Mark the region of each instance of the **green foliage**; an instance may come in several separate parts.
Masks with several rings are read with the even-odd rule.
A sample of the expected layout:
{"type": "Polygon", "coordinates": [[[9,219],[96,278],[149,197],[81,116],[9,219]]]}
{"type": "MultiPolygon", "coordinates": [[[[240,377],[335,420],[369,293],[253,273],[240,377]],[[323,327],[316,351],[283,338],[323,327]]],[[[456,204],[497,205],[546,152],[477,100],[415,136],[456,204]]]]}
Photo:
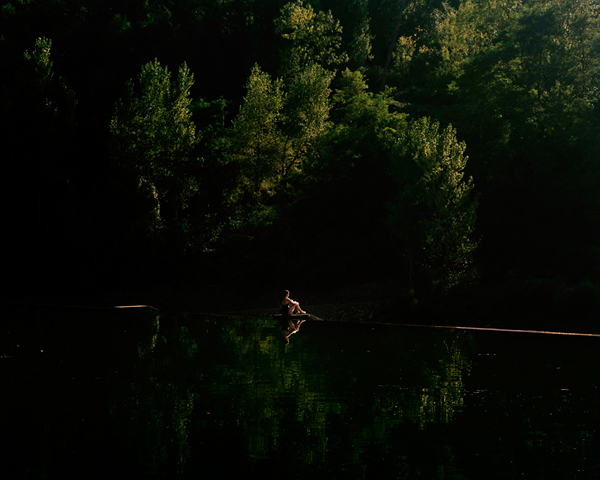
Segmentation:
{"type": "Polygon", "coordinates": [[[433,290],[443,294],[473,278],[472,265],[476,242],[471,238],[475,227],[477,201],[472,197],[473,183],[471,178],[465,180],[464,175],[467,159],[464,155],[465,144],[457,141],[455,132],[450,126],[442,130],[438,123],[425,118],[412,122],[405,135],[387,135],[391,150],[391,172],[398,185],[398,195],[390,207],[390,225],[402,243],[403,253],[410,271],[420,277],[417,281],[425,280],[433,290]]]}
{"type": "MultiPolygon", "coordinates": [[[[44,278],[44,272],[52,272],[56,266],[70,263],[66,260],[76,251],[75,238],[78,234],[76,226],[78,206],[74,198],[74,192],[78,187],[75,174],[81,162],[74,154],[77,102],[74,92],[68,87],[64,78],[57,72],[54,61],[57,57],[51,38],[40,37],[27,42],[27,50],[15,53],[12,69],[6,54],[0,89],[0,129],[3,141],[2,174],[6,181],[0,196],[0,202],[7,207],[4,220],[7,231],[11,231],[5,248],[22,259],[13,270],[6,273],[17,281],[22,274],[26,282],[31,280],[33,271],[40,271],[38,278],[44,278]]],[[[5,39],[0,38],[0,51],[6,53],[9,48],[5,39]]]]}
{"type": "Polygon", "coordinates": [[[370,92],[364,75],[359,71],[353,71],[346,69],[340,76],[336,83],[336,88],[332,98],[333,103],[332,114],[333,126],[327,133],[327,139],[322,147],[323,151],[312,167],[316,169],[315,175],[332,175],[336,178],[358,175],[362,183],[372,182],[380,183],[386,156],[381,138],[382,133],[388,130],[399,132],[406,128],[406,115],[400,111],[400,106],[393,98],[393,91],[388,89],[378,94],[370,92]]]}
{"type": "Polygon", "coordinates": [[[172,83],[170,72],[156,60],[143,66],[136,85],[133,81],[128,81],[126,97],[118,102],[110,126],[112,137],[112,156],[119,166],[137,182],[138,191],[145,205],[138,214],[142,219],[142,228],[147,228],[150,233],[156,233],[165,228],[180,229],[190,198],[198,191],[198,183],[192,174],[202,161],[194,156],[194,150],[197,140],[194,124],[192,120],[190,90],[193,84],[193,76],[185,64],[180,67],[176,80],[172,83]]]}
{"type": "Polygon", "coordinates": [[[334,97],[338,114],[341,114],[340,123],[355,127],[374,127],[378,132],[385,128],[396,128],[398,123],[402,123],[406,116],[401,110],[402,106],[393,97],[394,92],[391,88],[377,94],[370,92],[364,75],[358,71],[354,72],[347,69],[343,74],[338,84],[339,86],[334,97]]]}
{"type": "Polygon", "coordinates": [[[43,111],[46,118],[53,121],[58,121],[61,133],[66,133],[72,128],[74,121],[74,114],[77,103],[74,92],[67,87],[63,78],[55,76],[54,63],[51,59],[52,40],[44,37],[36,39],[34,48],[31,53],[25,51],[23,55],[24,59],[23,67],[19,74],[18,82],[23,90],[28,92],[33,101],[37,104],[37,108],[43,111]]]}
{"type": "Polygon", "coordinates": [[[347,51],[349,59],[348,64],[350,69],[355,70],[366,67],[369,61],[373,60],[372,49],[372,45],[373,35],[370,28],[368,13],[368,6],[366,0],[356,0],[355,5],[350,4],[350,7],[355,14],[357,19],[356,24],[350,34],[351,39],[348,43],[347,51]]]}
{"type": "Polygon", "coordinates": [[[315,143],[325,130],[329,114],[329,86],[333,75],[316,64],[311,64],[284,83],[280,78],[274,81],[257,66],[253,68],[247,86],[247,94],[236,118],[233,123],[232,134],[232,156],[239,166],[240,176],[238,194],[240,198],[240,204],[250,205],[257,202],[256,213],[269,203],[269,199],[285,186],[290,176],[302,173],[302,163],[315,143]],[[252,202],[248,203],[248,198],[253,198],[252,202]]]}
{"type": "MultiPolygon", "coordinates": [[[[121,245],[125,229],[131,246],[161,246],[168,252],[219,251],[229,257],[224,239],[268,237],[277,245],[282,230],[295,233],[297,223],[307,230],[325,232],[320,239],[297,238],[296,248],[307,262],[318,256],[337,279],[341,265],[349,271],[361,255],[364,272],[399,248],[418,274],[444,291],[461,282],[447,272],[460,271],[471,260],[460,260],[459,246],[461,235],[450,230],[452,208],[444,218],[441,190],[425,188],[437,182],[471,191],[473,186],[462,178],[458,183],[431,167],[447,155],[455,166],[440,168],[476,178],[479,204],[477,230],[485,240],[476,251],[484,275],[510,280],[507,269],[538,278],[598,279],[600,230],[598,225],[600,168],[596,153],[600,130],[600,17],[598,0],[414,0],[386,2],[372,0],[264,1],[257,0],[134,2],[56,0],[52,2],[9,2],[0,12],[0,57],[4,67],[0,80],[0,125],[7,143],[5,205],[11,205],[10,226],[31,241],[21,248],[24,256],[51,236],[53,244],[90,243],[111,258],[107,244],[121,245]],[[383,225],[388,201],[412,228],[414,238],[398,231],[394,247],[383,225]],[[153,58],[182,67],[175,78],[153,58]],[[385,88],[376,89],[389,65],[385,88]],[[461,168],[458,159],[468,153],[470,161],[461,168]],[[422,117],[432,118],[429,125],[417,123],[422,117]]],[[[472,212],[462,216],[456,231],[468,232],[472,212]]],[[[250,244],[239,265],[255,254],[250,244]]]]}
{"type": "Polygon", "coordinates": [[[286,81],[285,124],[284,129],[289,139],[289,143],[293,151],[289,157],[284,169],[284,175],[293,170],[299,168],[301,161],[325,130],[329,118],[330,104],[329,100],[330,94],[330,85],[334,75],[315,63],[308,66],[293,77],[286,81]]]}
{"type": "Polygon", "coordinates": [[[369,8],[369,0],[347,0],[342,2],[334,0],[325,0],[317,2],[311,2],[314,7],[324,11],[331,11],[333,16],[343,28],[341,38],[341,51],[347,52],[348,58],[346,65],[352,70],[361,70],[365,71],[369,63],[374,59],[372,52],[374,37],[372,29],[372,23],[369,8]]]}
{"type": "Polygon", "coordinates": [[[435,36],[440,48],[441,61],[437,71],[438,75],[445,76],[451,81],[458,79],[463,74],[464,64],[477,55],[488,50],[496,44],[515,19],[515,11],[520,4],[520,0],[492,0],[481,2],[466,0],[460,4],[459,8],[455,9],[446,4],[436,15],[435,36]]]}
{"type": "Polygon", "coordinates": [[[52,42],[50,39],[42,38],[38,38],[36,41],[35,48],[31,54],[25,50],[24,57],[27,63],[30,64],[32,69],[35,73],[35,81],[39,87],[44,88],[49,85],[53,78],[53,63],[50,59],[50,54],[52,42]]]}
{"type": "Polygon", "coordinates": [[[597,84],[600,67],[597,54],[600,44],[598,6],[588,0],[530,3],[513,0],[487,0],[479,3],[466,0],[457,9],[447,8],[439,13],[435,31],[435,41],[439,50],[439,63],[435,74],[445,85],[449,94],[459,102],[461,109],[454,107],[448,113],[457,119],[454,123],[462,126],[462,116],[485,113],[484,122],[478,124],[479,135],[496,136],[506,142],[519,142],[518,137],[536,141],[552,138],[560,138],[569,143],[580,135],[585,122],[598,97],[597,84]]]}
{"type": "Polygon", "coordinates": [[[402,131],[406,126],[406,116],[402,114],[390,91],[376,94],[369,91],[364,73],[345,70],[336,81],[332,101],[331,119],[322,137],[304,163],[303,176],[294,183],[303,194],[284,218],[290,218],[292,235],[298,246],[292,243],[291,251],[303,252],[303,245],[311,245],[301,263],[311,265],[311,271],[319,272],[325,287],[331,277],[337,284],[398,275],[390,258],[389,234],[384,224],[384,203],[389,199],[391,188],[387,165],[387,154],[380,136],[387,129],[402,131]],[[305,226],[305,234],[296,231],[295,225],[305,226]]]}
{"type": "Polygon", "coordinates": [[[305,6],[303,0],[287,3],[281,10],[281,15],[276,21],[276,32],[284,38],[287,44],[282,53],[282,71],[287,75],[293,75],[313,63],[317,63],[325,68],[334,69],[348,60],[348,55],[340,50],[342,29],[339,21],[335,20],[330,12],[326,13],[321,11],[317,12],[309,5],[305,6]]]}
{"type": "Polygon", "coordinates": [[[282,173],[284,168],[282,147],[284,143],[280,129],[283,113],[284,96],[280,79],[273,82],[267,73],[261,71],[257,64],[252,70],[246,88],[247,92],[240,110],[233,123],[232,135],[233,139],[232,148],[241,170],[243,183],[247,184],[247,189],[251,192],[257,192],[263,189],[269,189],[282,173]]]}
{"type": "Polygon", "coordinates": [[[482,210],[480,226],[485,239],[481,258],[488,259],[490,269],[503,271],[507,264],[539,276],[562,274],[569,276],[585,262],[581,256],[586,251],[589,264],[599,265],[595,250],[582,246],[594,243],[598,231],[588,220],[598,208],[590,187],[599,177],[599,167],[591,151],[596,143],[597,118],[593,115],[598,102],[598,73],[599,19],[597,2],[584,0],[573,2],[558,0],[543,2],[507,0],[487,0],[479,2],[465,0],[436,10],[430,29],[415,29],[412,35],[405,35],[405,55],[395,68],[405,74],[405,81],[399,85],[400,98],[408,103],[408,110],[418,116],[425,114],[456,127],[459,137],[467,143],[470,157],[469,170],[478,180],[482,210]],[[556,224],[567,225],[576,235],[556,235],[556,224]],[[406,78],[406,73],[416,78],[412,81],[406,78]]]}

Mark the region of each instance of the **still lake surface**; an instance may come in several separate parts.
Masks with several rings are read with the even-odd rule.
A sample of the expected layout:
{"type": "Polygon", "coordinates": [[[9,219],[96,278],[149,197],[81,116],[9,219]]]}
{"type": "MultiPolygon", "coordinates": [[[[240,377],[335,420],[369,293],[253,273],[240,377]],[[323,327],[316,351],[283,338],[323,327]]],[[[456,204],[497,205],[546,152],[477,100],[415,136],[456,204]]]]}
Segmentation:
{"type": "Polygon", "coordinates": [[[108,478],[199,478],[390,479],[600,479],[600,338],[439,329],[330,322],[305,322],[285,346],[277,324],[270,318],[201,315],[133,310],[33,309],[5,308],[0,325],[0,479],[108,478]]]}

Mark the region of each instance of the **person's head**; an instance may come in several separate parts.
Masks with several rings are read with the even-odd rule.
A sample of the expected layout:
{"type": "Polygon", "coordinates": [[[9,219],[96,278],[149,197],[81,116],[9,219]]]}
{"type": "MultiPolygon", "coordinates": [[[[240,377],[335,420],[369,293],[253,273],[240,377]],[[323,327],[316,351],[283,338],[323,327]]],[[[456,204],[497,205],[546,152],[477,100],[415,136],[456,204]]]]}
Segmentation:
{"type": "Polygon", "coordinates": [[[288,297],[290,293],[289,290],[284,290],[283,293],[283,298],[287,298],[288,297]]]}

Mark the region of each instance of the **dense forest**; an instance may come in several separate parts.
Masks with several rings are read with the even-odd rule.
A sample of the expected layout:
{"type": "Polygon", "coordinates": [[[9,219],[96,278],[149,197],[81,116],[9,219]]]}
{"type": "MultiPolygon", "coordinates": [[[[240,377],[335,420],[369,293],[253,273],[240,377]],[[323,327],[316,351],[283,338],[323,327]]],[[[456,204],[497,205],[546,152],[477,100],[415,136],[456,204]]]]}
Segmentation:
{"type": "Polygon", "coordinates": [[[100,289],[109,285],[167,285],[187,282],[231,290],[250,287],[323,289],[380,282],[393,282],[399,304],[415,307],[440,303],[520,306],[528,303],[588,316],[600,295],[600,111],[600,0],[11,0],[3,4],[0,15],[0,114],[2,146],[5,269],[13,290],[100,289]]]}

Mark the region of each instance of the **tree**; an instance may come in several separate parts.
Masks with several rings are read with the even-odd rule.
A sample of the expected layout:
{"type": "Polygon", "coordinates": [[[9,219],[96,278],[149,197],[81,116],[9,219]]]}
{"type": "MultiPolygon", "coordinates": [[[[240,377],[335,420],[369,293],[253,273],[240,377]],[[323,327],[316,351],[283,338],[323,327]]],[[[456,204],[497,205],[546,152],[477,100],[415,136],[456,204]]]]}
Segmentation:
{"type": "Polygon", "coordinates": [[[284,40],[286,44],[282,50],[281,73],[286,76],[292,76],[303,70],[312,63],[316,63],[327,69],[335,70],[349,59],[347,54],[341,51],[341,40],[342,28],[339,22],[334,19],[330,11],[326,13],[321,11],[317,12],[310,5],[305,6],[302,0],[298,0],[287,4],[281,9],[281,15],[275,21],[275,30],[284,40]]]}
{"type": "Polygon", "coordinates": [[[324,131],[329,115],[329,99],[332,74],[315,63],[307,66],[286,82],[280,79],[273,81],[269,75],[256,66],[252,70],[247,86],[247,92],[238,114],[233,123],[232,134],[232,154],[240,168],[242,193],[263,204],[271,197],[276,194],[291,175],[301,173],[302,163],[313,145],[324,131]]]}
{"type": "Polygon", "coordinates": [[[429,46],[427,53],[418,47],[412,56],[410,68],[417,64],[429,65],[426,75],[411,83],[399,98],[410,103],[408,112],[419,115],[429,115],[445,124],[451,123],[469,147],[469,171],[478,179],[478,187],[482,194],[479,226],[487,240],[480,256],[495,275],[511,270],[538,276],[572,276],[576,270],[589,270],[589,265],[598,265],[598,258],[592,245],[597,243],[597,228],[588,221],[598,209],[592,191],[598,168],[592,153],[597,125],[596,109],[598,94],[600,30],[597,2],[586,0],[566,1],[466,0],[452,6],[437,10],[432,28],[417,39],[417,45],[429,46]],[[570,225],[558,230],[555,225],[570,225]]]}
{"type": "Polygon", "coordinates": [[[523,2],[519,0],[487,0],[480,2],[466,0],[457,8],[447,7],[438,13],[436,25],[431,34],[439,54],[435,75],[446,101],[438,116],[455,125],[468,140],[468,144],[479,147],[478,140],[496,136],[496,142],[511,142],[522,147],[522,143],[556,140],[571,143],[585,133],[591,112],[598,98],[597,84],[600,72],[599,5],[589,0],[555,0],[548,2],[523,2]],[[473,122],[473,115],[484,121],[473,122]]]}
{"type": "Polygon", "coordinates": [[[285,120],[283,129],[287,137],[286,156],[283,172],[284,176],[290,173],[300,171],[302,161],[325,131],[329,119],[330,107],[330,86],[334,75],[316,63],[308,65],[296,75],[287,79],[285,85],[287,92],[284,108],[285,120]]]}
{"type": "Polygon", "coordinates": [[[374,36],[370,25],[371,21],[369,9],[369,0],[321,0],[317,3],[312,2],[313,5],[318,5],[322,11],[331,11],[334,18],[338,20],[343,29],[341,39],[341,51],[348,53],[347,68],[354,70],[365,70],[369,61],[373,60],[372,51],[372,44],[374,36]]]}
{"type": "Polygon", "coordinates": [[[404,9],[406,4],[406,0],[401,0],[398,14],[393,34],[390,43],[383,68],[381,79],[381,89],[383,89],[386,83],[386,78],[389,71],[390,66],[395,45],[397,41],[404,13],[404,9]]]}
{"type": "Polygon", "coordinates": [[[190,89],[193,84],[193,76],[185,64],[180,67],[175,81],[171,82],[170,72],[155,60],[143,66],[136,85],[131,79],[128,83],[126,96],[118,102],[110,124],[112,139],[112,156],[116,163],[137,185],[140,207],[136,214],[140,226],[150,234],[160,234],[164,228],[183,233],[184,219],[190,198],[197,192],[198,184],[193,172],[200,166],[201,160],[193,156],[197,140],[195,128],[190,109],[190,89]]]}
{"type": "Polygon", "coordinates": [[[41,37],[35,40],[34,48],[22,53],[21,62],[16,71],[6,70],[7,77],[11,74],[11,85],[3,89],[0,104],[0,127],[3,133],[3,174],[7,180],[2,192],[3,204],[9,206],[6,222],[11,233],[9,241],[13,244],[7,250],[19,253],[26,263],[21,269],[31,277],[34,270],[49,271],[53,262],[61,263],[70,252],[76,204],[74,200],[73,181],[75,166],[73,150],[77,102],[74,91],[67,87],[66,82],[55,70],[52,52],[52,39],[41,37]]]}
{"type": "Polygon", "coordinates": [[[348,45],[347,48],[349,59],[348,64],[350,69],[356,70],[365,68],[368,62],[373,59],[372,50],[372,45],[373,35],[370,28],[370,21],[368,13],[368,0],[356,0],[353,2],[343,2],[354,15],[353,22],[348,22],[351,28],[345,23],[343,23],[346,29],[347,34],[344,39],[348,45]],[[346,37],[350,37],[349,41],[346,37]]]}
{"type": "Polygon", "coordinates": [[[278,80],[273,81],[267,73],[261,71],[259,66],[255,65],[250,74],[246,87],[247,92],[239,112],[233,122],[232,131],[232,153],[239,166],[243,189],[252,194],[265,190],[271,190],[284,171],[283,157],[285,141],[280,127],[283,120],[283,114],[284,94],[282,90],[282,82],[278,80]]]}
{"type": "Polygon", "coordinates": [[[307,244],[311,246],[302,262],[311,265],[312,272],[319,271],[319,276],[324,283],[350,281],[366,281],[377,278],[396,279],[396,270],[390,256],[390,235],[384,221],[384,204],[390,200],[391,184],[388,172],[388,156],[381,137],[386,130],[401,132],[406,126],[406,116],[400,111],[389,90],[379,93],[370,92],[363,73],[346,69],[335,82],[336,87],[332,96],[331,118],[325,131],[305,160],[302,175],[294,183],[303,194],[302,201],[292,205],[291,213],[286,216],[301,225],[311,226],[304,232],[292,231],[293,251],[305,251],[307,244]]]}
{"type": "Polygon", "coordinates": [[[477,244],[472,238],[475,226],[477,202],[472,193],[474,187],[472,178],[464,180],[464,170],[468,159],[464,156],[465,144],[456,140],[456,133],[450,126],[441,130],[439,123],[423,118],[412,122],[406,134],[398,135],[394,132],[389,132],[387,140],[391,150],[391,173],[397,184],[397,196],[390,206],[389,224],[402,243],[402,249],[409,273],[411,288],[417,283],[427,289],[426,293],[443,294],[473,278],[473,255],[477,244]]]}

